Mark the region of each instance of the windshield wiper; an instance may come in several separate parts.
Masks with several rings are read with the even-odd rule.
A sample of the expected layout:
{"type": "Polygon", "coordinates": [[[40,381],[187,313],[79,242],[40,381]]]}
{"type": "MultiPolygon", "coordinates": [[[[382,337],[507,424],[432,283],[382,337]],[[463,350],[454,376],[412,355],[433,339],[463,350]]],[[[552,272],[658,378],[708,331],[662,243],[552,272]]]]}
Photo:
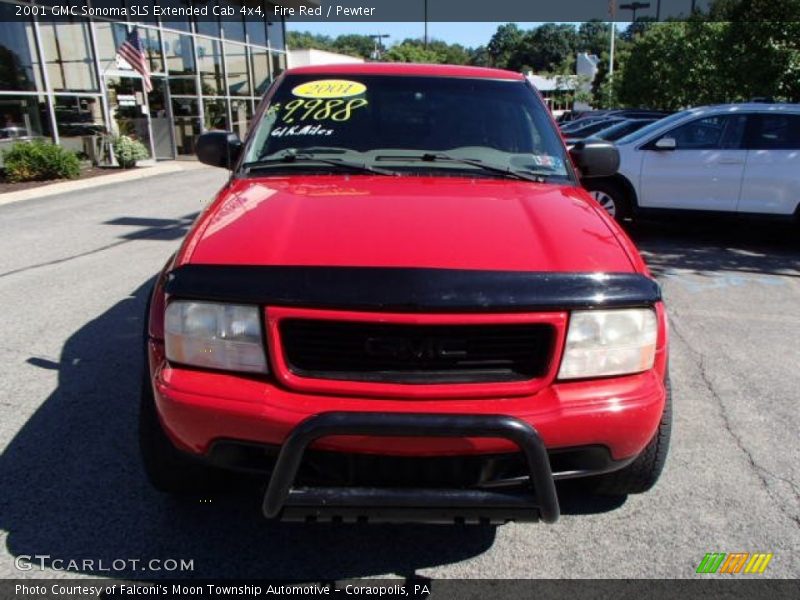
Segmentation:
{"type": "Polygon", "coordinates": [[[248,173],[253,169],[265,167],[271,167],[276,165],[311,162],[320,163],[341,168],[362,171],[387,176],[396,176],[400,173],[386,169],[371,166],[365,163],[350,161],[337,158],[328,158],[316,156],[316,152],[310,152],[306,151],[300,152],[293,148],[285,150],[277,156],[261,158],[258,160],[242,164],[244,171],[248,173]]]}
{"type": "Polygon", "coordinates": [[[540,183],[545,183],[547,177],[550,173],[542,173],[530,171],[522,171],[503,166],[486,163],[478,159],[456,157],[445,153],[426,153],[416,155],[382,155],[375,158],[379,159],[418,160],[425,162],[451,162],[473,166],[477,167],[486,171],[497,173],[506,177],[540,183]]]}

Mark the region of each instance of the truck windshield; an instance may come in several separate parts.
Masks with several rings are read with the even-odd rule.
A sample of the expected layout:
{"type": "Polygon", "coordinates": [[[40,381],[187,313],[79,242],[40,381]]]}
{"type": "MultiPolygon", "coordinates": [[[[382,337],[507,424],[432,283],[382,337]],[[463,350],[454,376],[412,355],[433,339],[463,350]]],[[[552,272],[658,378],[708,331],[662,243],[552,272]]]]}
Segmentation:
{"type": "Polygon", "coordinates": [[[471,78],[347,74],[342,76],[289,75],[281,83],[251,137],[244,161],[244,167],[309,168],[331,169],[331,159],[388,169],[394,173],[409,174],[433,171],[456,175],[502,176],[504,171],[526,178],[571,180],[572,175],[562,142],[544,106],[526,82],[471,78]],[[329,159],[316,165],[313,157],[329,159]]]}

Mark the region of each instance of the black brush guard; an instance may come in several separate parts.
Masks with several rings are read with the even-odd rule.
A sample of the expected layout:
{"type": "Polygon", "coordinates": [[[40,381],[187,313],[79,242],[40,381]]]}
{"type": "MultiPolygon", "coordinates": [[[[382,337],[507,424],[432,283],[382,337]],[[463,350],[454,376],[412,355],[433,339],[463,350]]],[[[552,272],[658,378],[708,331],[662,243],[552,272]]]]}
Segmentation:
{"type": "Polygon", "coordinates": [[[555,522],[559,516],[559,505],[547,452],[543,442],[532,426],[516,418],[499,415],[484,415],[329,412],[309,418],[296,427],[289,435],[281,449],[264,498],[263,511],[267,518],[294,521],[359,521],[453,523],[502,523],[510,520],[555,522]],[[306,448],[319,438],[335,435],[354,435],[412,437],[463,437],[502,438],[512,441],[520,448],[527,460],[530,476],[529,488],[513,492],[500,492],[466,489],[430,489],[339,487],[293,487],[306,448]]]}

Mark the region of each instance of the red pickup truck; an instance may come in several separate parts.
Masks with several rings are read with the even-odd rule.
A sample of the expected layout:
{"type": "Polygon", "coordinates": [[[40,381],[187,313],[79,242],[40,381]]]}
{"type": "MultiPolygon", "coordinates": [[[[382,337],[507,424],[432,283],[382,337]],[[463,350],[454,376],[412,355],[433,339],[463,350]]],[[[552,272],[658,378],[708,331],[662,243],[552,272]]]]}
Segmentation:
{"type": "Polygon", "coordinates": [[[151,482],[161,491],[190,494],[219,488],[234,470],[255,473],[264,479],[264,515],[289,520],[473,522],[554,521],[560,516],[556,480],[583,477],[590,491],[625,495],[648,490],[658,479],[668,448],[671,412],[667,360],[667,322],[659,288],[627,235],[581,187],[579,178],[612,175],[620,162],[614,145],[601,141],[576,144],[569,154],[539,94],[521,74],[484,68],[374,63],[300,68],[287,71],[270,86],[243,142],[233,133],[214,131],[201,135],[196,148],[202,162],[232,170],[228,181],[200,216],[157,280],[148,306],[140,433],[144,463],[151,482]]]}

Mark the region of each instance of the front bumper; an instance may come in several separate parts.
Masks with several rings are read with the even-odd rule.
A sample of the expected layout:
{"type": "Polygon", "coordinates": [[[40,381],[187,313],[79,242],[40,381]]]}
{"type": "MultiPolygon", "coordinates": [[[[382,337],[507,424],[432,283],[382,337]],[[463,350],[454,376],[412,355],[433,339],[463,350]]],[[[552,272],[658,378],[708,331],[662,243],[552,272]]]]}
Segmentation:
{"type": "Polygon", "coordinates": [[[307,419],[291,432],[281,449],[264,498],[263,509],[267,518],[283,518],[287,520],[354,520],[450,522],[454,520],[468,522],[504,522],[508,520],[556,522],[559,515],[559,507],[547,451],[539,435],[532,426],[515,418],[497,415],[412,414],[405,413],[391,414],[342,412],[328,412],[307,419]],[[518,492],[504,492],[468,489],[431,489],[340,487],[293,487],[306,449],[317,439],[332,435],[352,435],[420,437],[479,437],[507,439],[517,445],[527,461],[529,484],[518,492]]]}
{"type": "MultiPolygon", "coordinates": [[[[206,456],[218,440],[232,440],[267,445],[281,445],[302,421],[325,412],[348,412],[491,415],[495,414],[510,415],[533,426],[549,450],[595,446],[607,447],[613,460],[618,461],[637,456],[652,438],[662,415],[666,393],[664,386],[665,356],[660,352],[654,369],[640,374],[597,380],[553,383],[533,394],[510,397],[460,399],[415,399],[371,398],[296,392],[254,377],[170,366],[164,359],[162,343],[151,341],[149,345],[151,370],[157,408],[164,429],[175,446],[193,455],[206,456]]],[[[405,436],[378,437],[358,434],[346,436],[333,435],[315,442],[312,448],[336,452],[376,454],[395,456],[456,456],[516,452],[516,446],[507,439],[473,437],[417,437],[411,445],[405,436]]]]}

